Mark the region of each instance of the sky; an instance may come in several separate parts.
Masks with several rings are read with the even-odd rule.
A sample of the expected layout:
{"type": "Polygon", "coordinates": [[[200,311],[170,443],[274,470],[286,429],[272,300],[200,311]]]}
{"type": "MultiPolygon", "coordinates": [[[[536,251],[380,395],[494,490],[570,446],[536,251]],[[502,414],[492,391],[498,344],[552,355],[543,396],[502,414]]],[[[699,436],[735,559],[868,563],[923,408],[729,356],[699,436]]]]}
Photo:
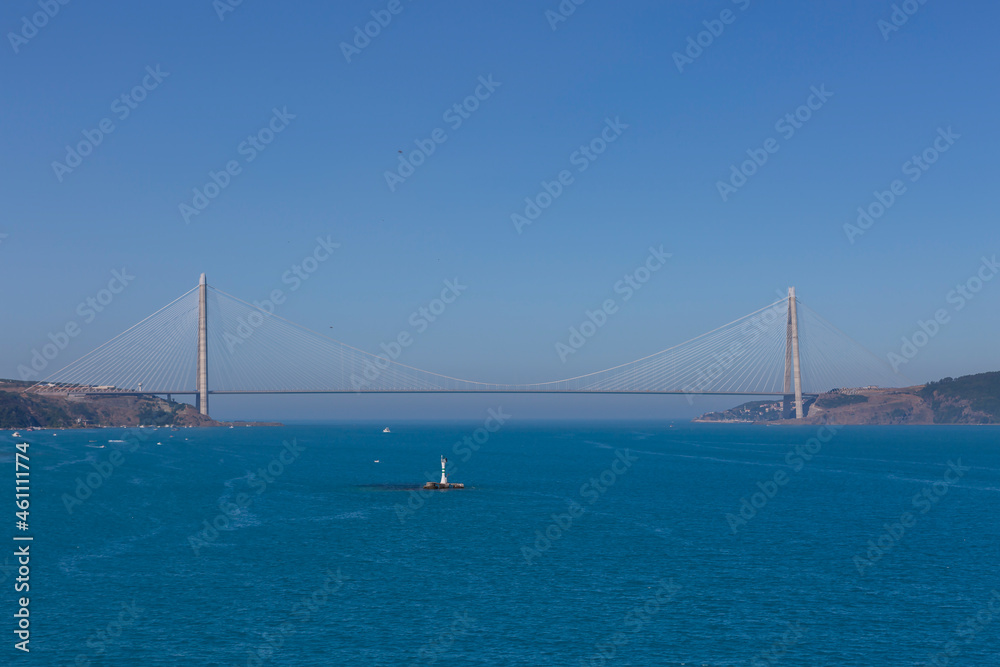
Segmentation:
{"type": "MultiPolygon", "coordinates": [[[[915,382],[999,369],[1000,284],[992,260],[1000,249],[995,203],[998,126],[996,3],[759,0],[481,3],[411,0],[280,5],[249,0],[96,3],[12,0],[1,8],[0,194],[5,205],[0,220],[0,377],[11,377],[68,324],[80,328],[47,370],[66,365],[189,290],[205,271],[212,286],[250,301],[283,289],[281,316],[373,353],[408,327],[409,316],[455,279],[468,288],[406,351],[405,363],[450,375],[498,383],[544,381],[600,370],[664,349],[769,304],[791,284],[808,305],[884,360],[943,310],[947,320],[899,370],[915,382]],[[657,248],[671,258],[576,354],[561,360],[554,346],[657,248]],[[110,285],[119,291],[98,313],[79,306],[110,285]],[[327,249],[304,281],[293,272],[324,243],[327,249]],[[547,190],[559,195],[536,213],[525,203],[547,190]]],[[[685,418],[733,401],[671,397],[329,396],[213,400],[213,417],[263,419],[474,418],[501,404],[528,418],[685,418]]]]}

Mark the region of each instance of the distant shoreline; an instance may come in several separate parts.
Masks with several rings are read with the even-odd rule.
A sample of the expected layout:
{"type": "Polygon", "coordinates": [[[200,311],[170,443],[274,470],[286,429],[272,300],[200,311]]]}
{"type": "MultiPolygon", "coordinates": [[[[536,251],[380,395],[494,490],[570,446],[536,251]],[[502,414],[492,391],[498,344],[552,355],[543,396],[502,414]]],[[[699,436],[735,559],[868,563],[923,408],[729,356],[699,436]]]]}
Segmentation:
{"type": "Polygon", "coordinates": [[[690,420],[690,423],[709,424],[749,425],[764,426],[787,427],[820,425],[843,426],[924,426],[947,427],[959,426],[966,427],[977,427],[981,426],[990,427],[1000,426],[1000,423],[950,423],[946,424],[938,423],[910,423],[888,424],[849,423],[823,422],[818,424],[814,422],[807,422],[793,419],[777,421],[754,421],[732,420],[707,420],[699,418],[690,420]]]}
{"type": "Polygon", "coordinates": [[[721,412],[707,413],[691,421],[697,423],[733,423],[787,425],[995,425],[1000,424],[1000,372],[990,372],[956,378],[947,378],[924,385],[900,388],[882,388],[872,387],[835,389],[803,401],[804,417],[800,419],[785,419],[781,400],[751,401],[721,412]]]}
{"type": "Polygon", "coordinates": [[[284,426],[280,422],[235,420],[231,422],[217,421],[203,414],[192,405],[149,395],[77,395],[26,391],[32,383],[0,379],[0,430],[114,428],[256,427],[263,426],[284,426]]]}
{"type": "Polygon", "coordinates": [[[74,431],[119,429],[134,430],[139,429],[148,430],[199,429],[197,428],[216,429],[231,427],[237,428],[246,427],[284,427],[288,425],[280,422],[254,422],[250,423],[242,422],[220,422],[216,424],[210,424],[190,426],[156,425],[97,425],[75,426],[37,426],[3,427],[0,431],[34,432],[45,431],[74,431]]]}

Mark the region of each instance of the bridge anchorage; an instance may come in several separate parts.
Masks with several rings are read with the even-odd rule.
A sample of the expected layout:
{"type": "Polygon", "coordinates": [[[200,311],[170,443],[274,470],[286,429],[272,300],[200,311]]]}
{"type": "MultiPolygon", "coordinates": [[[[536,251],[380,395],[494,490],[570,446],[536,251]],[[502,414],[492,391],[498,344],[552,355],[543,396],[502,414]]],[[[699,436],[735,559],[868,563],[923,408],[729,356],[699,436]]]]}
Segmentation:
{"type": "Polygon", "coordinates": [[[882,361],[798,300],[794,288],[775,302],[689,340],[618,366],[559,380],[528,383],[483,383],[419,369],[342,343],[212,287],[203,273],[198,285],[127,330],[31,387],[28,391],[89,396],[112,395],[192,395],[201,414],[209,415],[209,395],[240,394],[402,393],[522,393],[722,395],[776,397],[783,401],[784,418],[804,418],[810,398],[836,387],[878,386],[889,387],[909,384],[882,361]]]}

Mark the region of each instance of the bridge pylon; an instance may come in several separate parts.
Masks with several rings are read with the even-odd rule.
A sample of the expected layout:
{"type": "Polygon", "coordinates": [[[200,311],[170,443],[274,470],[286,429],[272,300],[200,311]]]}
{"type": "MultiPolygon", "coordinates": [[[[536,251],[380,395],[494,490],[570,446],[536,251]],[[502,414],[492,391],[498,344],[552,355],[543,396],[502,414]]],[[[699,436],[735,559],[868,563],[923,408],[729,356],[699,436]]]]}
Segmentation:
{"type": "Polygon", "coordinates": [[[208,390],[208,354],[207,331],[207,283],[206,274],[202,273],[200,278],[199,291],[198,350],[196,407],[205,417],[209,416],[208,390]]]}
{"type": "Polygon", "coordinates": [[[789,287],[788,292],[788,313],[786,331],[786,346],[783,407],[783,418],[791,418],[792,401],[794,397],[795,418],[801,420],[804,416],[803,401],[802,397],[797,306],[795,287],[789,287]]]}

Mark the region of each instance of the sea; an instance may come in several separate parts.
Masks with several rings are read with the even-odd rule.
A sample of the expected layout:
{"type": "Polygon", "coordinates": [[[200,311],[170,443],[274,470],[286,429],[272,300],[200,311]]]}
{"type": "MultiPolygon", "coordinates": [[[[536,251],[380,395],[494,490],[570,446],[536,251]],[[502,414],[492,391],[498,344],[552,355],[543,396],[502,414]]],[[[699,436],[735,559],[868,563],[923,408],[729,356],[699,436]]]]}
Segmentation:
{"type": "Polygon", "coordinates": [[[47,430],[0,436],[8,543],[0,570],[4,624],[1,664],[86,665],[564,665],[775,666],[1000,665],[1000,432],[994,426],[818,427],[666,422],[518,422],[500,417],[480,422],[301,424],[280,427],[47,430]],[[15,442],[27,442],[30,504],[26,515],[15,516],[15,442]],[[423,482],[440,480],[440,457],[448,458],[449,479],[465,489],[423,492],[423,482]],[[16,648],[21,598],[27,598],[29,653],[16,648]],[[29,544],[29,574],[22,576],[15,551],[29,544]]]}

